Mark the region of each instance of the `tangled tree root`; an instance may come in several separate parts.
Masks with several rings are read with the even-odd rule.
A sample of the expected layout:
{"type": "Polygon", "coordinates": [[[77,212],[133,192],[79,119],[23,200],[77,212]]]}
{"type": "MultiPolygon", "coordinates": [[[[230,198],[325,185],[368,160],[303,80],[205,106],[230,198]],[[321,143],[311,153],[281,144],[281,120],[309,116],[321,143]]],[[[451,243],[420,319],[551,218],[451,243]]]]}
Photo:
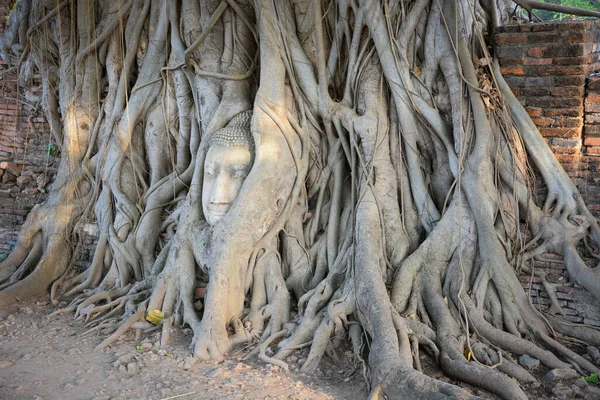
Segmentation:
{"type": "MultiPolygon", "coordinates": [[[[185,324],[193,330],[193,354],[204,359],[220,359],[239,345],[264,362],[289,370],[285,359],[298,349],[311,348],[301,370],[314,373],[325,356],[333,357],[348,338],[374,398],[475,398],[460,387],[433,379],[422,372],[421,353],[428,353],[445,374],[508,399],[525,399],[521,385],[536,381],[514,358],[527,353],[548,368],[572,368],[581,374],[599,371],[564,343],[600,344],[599,330],[563,322],[553,285],[530,262],[549,252],[561,255],[571,278],[600,300],[600,269],[587,266],[582,257],[600,258],[600,227],[502,76],[485,34],[504,19],[505,1],[445,2],[426,0],[339,0],[328,3],[300,0],[129,1],[120,8],[118,2],[82,0],[51,5],[46,0],[19,1],[0,41],[0,55],[18,70],[26,88],[37,73],[42,77],[43,107],[54,136],[61,141],[63,155],[54,188],[45,204],[32,209],[12,254],[0,266],[0,306],[51,290],[51,300],[75,296],[61,312],[71,312],[87,329],[85,334],[106,336],[97,349],[106,348],[130,329],[139,335],[161,331],[161,346],[168,346],[171,328],[185,324]],[[211,136],[238,114],[253,110],[254,164],[226,215],[211,227],[203,214],[204,167],[211,136]],[[91,220],[98,221],[99,239],[90,266],[82,271],[74,269],[80,225],[91,220]],[[517,270],[540,277],[552,305],[544,314],[533,307],[517,278],[517,270]],[[543,204],[535,204],[528,161],[534,163],[549,190],[543,204]],[[206,294],[195,299],[196,287],[205,288],[206,294]]],[[[525,10],[541,7],[558,10],[555,5],[517,1],[525,10]]]]}

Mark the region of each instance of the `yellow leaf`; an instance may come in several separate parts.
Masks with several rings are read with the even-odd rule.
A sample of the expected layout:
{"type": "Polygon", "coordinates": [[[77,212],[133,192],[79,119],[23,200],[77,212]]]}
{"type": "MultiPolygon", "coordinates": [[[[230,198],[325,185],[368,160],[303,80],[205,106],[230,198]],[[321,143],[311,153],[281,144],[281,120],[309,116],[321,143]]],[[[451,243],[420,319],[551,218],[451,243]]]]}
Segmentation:
{"type": "Polygon", "coordinates": [[[146,316],[146,320],[151,323],[155,325],[157,325],[161,323],[165,316],[164,314],[165,313],[160,310],[149,310],[146,316]]]}
{"type": "Polygon", "coordinates": [[[464,350],[464,354],[465,358],[467,358],[468,361],[470,361],[472,356],[471,350],[468,348],[464,350]]]}
{"type": "Polygon", "coordinates": [[[446,295],[443,299],[446,304],[447,306],[448,304],[448,298],[446,295]]]}

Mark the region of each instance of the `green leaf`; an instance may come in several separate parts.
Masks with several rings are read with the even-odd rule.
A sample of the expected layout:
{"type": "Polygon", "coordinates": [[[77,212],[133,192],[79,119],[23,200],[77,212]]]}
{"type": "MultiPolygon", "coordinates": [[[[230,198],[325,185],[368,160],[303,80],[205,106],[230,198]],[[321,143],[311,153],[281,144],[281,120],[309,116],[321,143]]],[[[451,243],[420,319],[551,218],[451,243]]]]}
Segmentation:
{"type": "Polygon", "coordinates": [[[582,376],[581,378],[585,381],[589,383],[597,383],[599,382],[599,378],[598,374],[594,373],[589,376],[582,376]]]}
{"type": "Polygon", "coordinates": [[[136,345],[136,349],[139,350],[143,350],[143,346],[140,345],[136,345]]]}
{"type": "Polygon", "coordinates": [[[46,148],[46,153],[49,155],[47,156],[53,157],[57,154],[58,148],[52,143],[48,143],[48,144],[46,148]]]}

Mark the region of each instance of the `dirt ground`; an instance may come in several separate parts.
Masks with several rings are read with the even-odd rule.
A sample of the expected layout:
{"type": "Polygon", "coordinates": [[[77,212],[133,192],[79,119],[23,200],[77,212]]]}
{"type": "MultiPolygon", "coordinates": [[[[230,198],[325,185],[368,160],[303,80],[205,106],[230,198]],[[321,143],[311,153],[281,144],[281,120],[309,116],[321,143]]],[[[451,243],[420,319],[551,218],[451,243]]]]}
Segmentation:
{"type": "MultiPolygon", "coordinates": [[[[108,400],[119,399],[345,399],[366,399],[368,394],[361,368],[354,368],[351,352],[341,353],[338,360],[324,359],[317,374],[309,376],[298,372],[299,364],[308,355],[308,349],[300,350],[290,357],[290,372],[286,373],[278,367],[267,365],[255,359],[242,361],[245,351],[239,351],[223,362],[201,362],[191,357],[190,346],[192,335],[189,329],[177,329],[172,336],[171,345],[165,349],[158,349],[158,335],[154,334],[136,339],[134,333],[129,333],[105,350],[93,351],[106,336],[82,336],[85,330],[80,321],[74,321],[71,314],[62,314],[49,318],[55,308],[41,299],[0,310],[0,399],[35,399],[39,400],[62,399],[108,400]]],[[[541,378],[546,371],[541,369],[533,372],[540,382],[524,389],[530,399],[570,399],[575,398],[600,399],[600,386],[579,381],[561,382],[545,382],[541,378]]],[[[442,380],[449,381],[428,358],[422,356],[422,363],[426,373],[442,380]]],[[[458,383],[475,394],[485,398],[496,399],[492,394],[458,383]]]]}
{"type": "MultiPolygon", "coordinates": [[[[157,336],[143,337],[137,342],[132,332],[105,350],[93,351],[106,336],[82,337],[83,327],[68,314],[47,318],[56,308],[39,301],[25,303],[0,311],[0,399],[96,399],[183,399],[365,399],[368,393],[360,372],[345,368],[320,372],[315,376],[307,376],[298,372],[298,365],[293,363],[288,375],[278,367],[271,367],[255,359],[247,362],[241,361],[243,351],[221,363],[197,361],[191,357],[190,346],[192,336],[190,331],[177,329],[171,338],[172,345],[165,349],[158,349],[157,336]]],[[[299,350],[292,358],[299,361],[305,355],[299,350]]]]}

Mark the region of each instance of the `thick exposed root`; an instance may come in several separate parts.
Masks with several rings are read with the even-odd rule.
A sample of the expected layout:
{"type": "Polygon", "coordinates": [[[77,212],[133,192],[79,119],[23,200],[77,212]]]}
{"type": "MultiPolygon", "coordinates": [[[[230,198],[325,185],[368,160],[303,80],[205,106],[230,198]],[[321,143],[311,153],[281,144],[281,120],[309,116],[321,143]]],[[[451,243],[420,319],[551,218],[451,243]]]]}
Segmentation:
{"type": "Polygon", "coordinates": [[[57,305],[61,296],[76,296],[62,312],[73,312],[91,334],[109,335],[98,348],[105,348],[131,329],[138,335],[161,330],[161,346],[167,346],[172,328],[186,324],[194,331],[193,354],[203,359],[221,359],[237,345],[255,348],[247,355],[288,370],[285,359],[296,350],[311,347],[302,371],[315,372],[326,355],[335,359],[336,349],[348,337],[374,398],[473,399],[467,391],[422,374],[421,358],[426,352],[446,375],[510,399],[526,398],[520,386],[536,380],[512,358],[527,353],[549,368],[574,368],[580,373],[596,373],[598,368],[562,344],[562,339],[600,345],[599,330],[567,323],[533,309],[514,271],[524,271],[540,278],[551,299],[550,315],[563,314],[550,282],[528,264],[548,251],[562,255],[571,279],[600,299],[600,271],[587,266],[578,250],[599,259],[600,228],[528,116],[503,79],[483,33],[498,24],[500,2],[471,2],[343,0],[328,3],[303,1],[133,1],[122,7],[85,0],[47,12],[43,2],[20,1],[0,45],[0,54],[10,61],[16,57],[42,76],[44,109],[63,153],[55,187],[46,203],[33,209],[10,256],[0,266],[0,306],[46,292],[51,285],[51,300],[57,305]],[[217,222],[207,217],[204,192],[212,136],[239,114],[252,110],[250,150],[253,164],[240,179],[228,209],[217,222]],[[89,268],[79,272],[72,267],[80,224],[98,220],[99,241],[89,268]],[[527,160],[532,159],[549,190],[543,205],[534,205],[527,160]],[[45,24],[64,27],[50,35],[41,34],[45,24]]]}

